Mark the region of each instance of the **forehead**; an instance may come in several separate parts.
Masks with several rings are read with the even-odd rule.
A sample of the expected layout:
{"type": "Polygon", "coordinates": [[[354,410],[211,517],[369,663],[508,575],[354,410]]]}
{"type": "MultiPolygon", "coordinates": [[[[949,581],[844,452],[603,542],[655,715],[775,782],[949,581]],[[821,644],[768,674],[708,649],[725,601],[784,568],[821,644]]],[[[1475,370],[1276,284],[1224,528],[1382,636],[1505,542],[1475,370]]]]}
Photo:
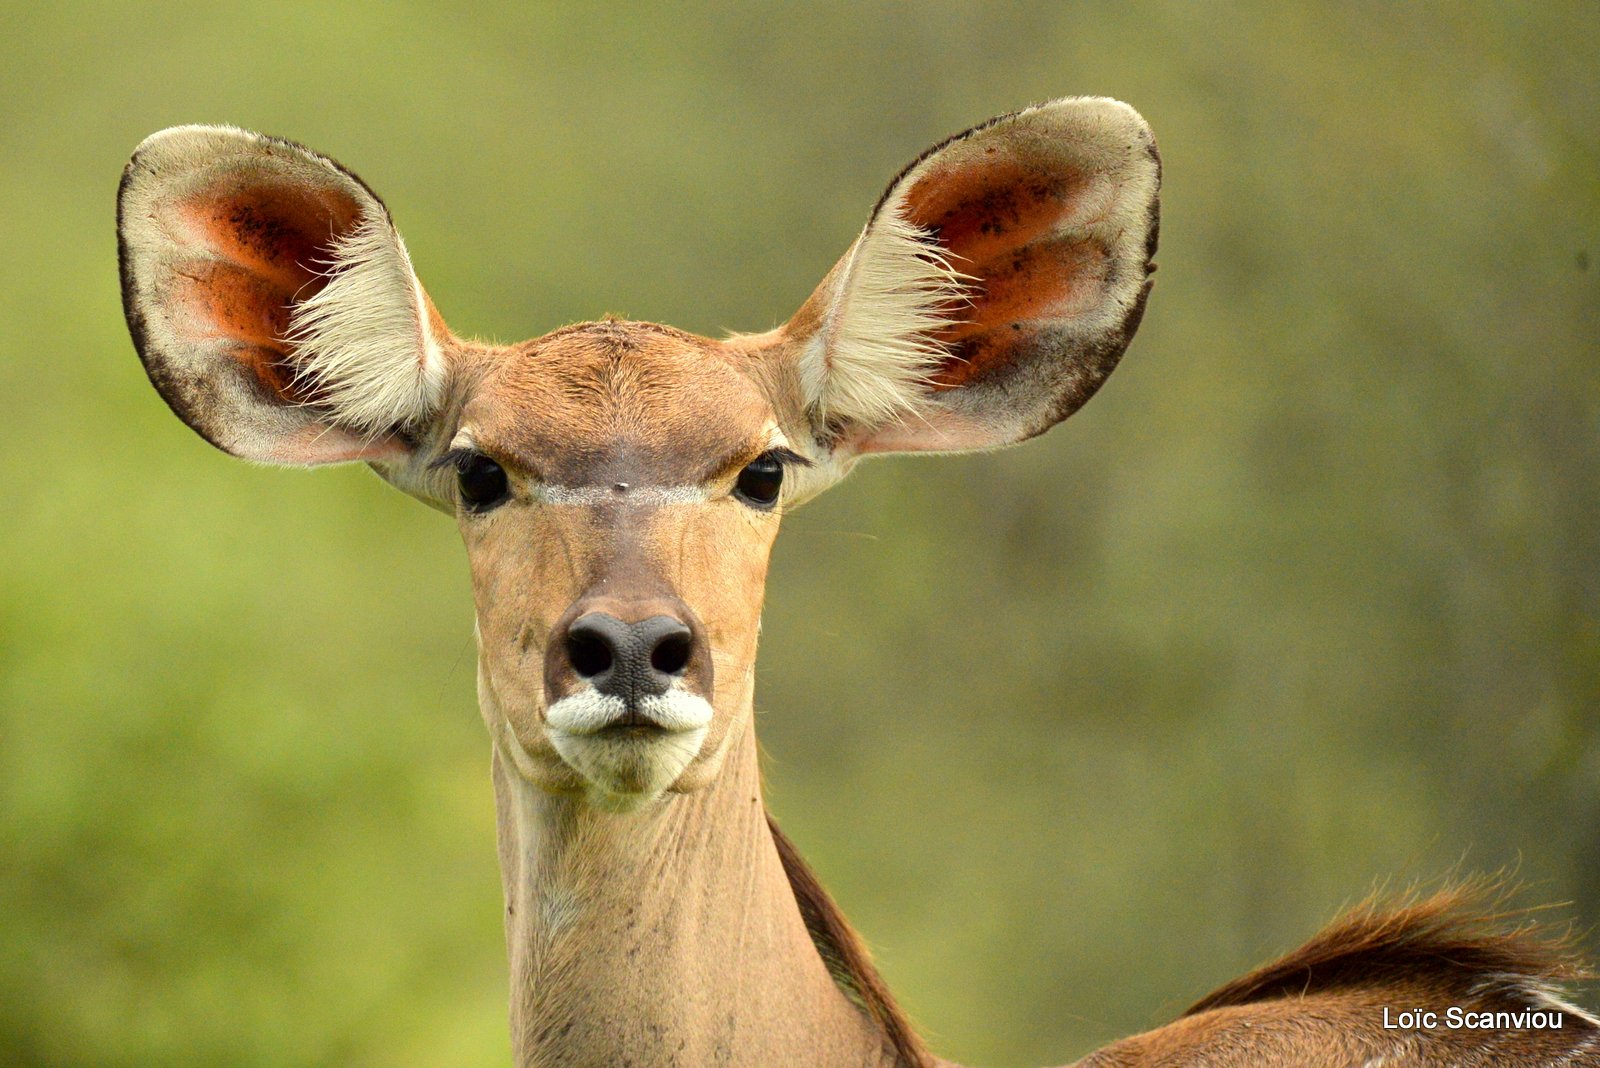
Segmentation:
{"type": "Polygon", "coordinates": [[[718,342],[653,324],[609,320],[573,326],[497,353],[464,411],[463,421],[480,447],[522,464],[547,481],[570,485],[624,480],[639,483],[693,483],[712,476],[723,464],[746,462],[764,447],[773,422],[772,408],[754,380],[742,369],[737,354],[718,342]]]}

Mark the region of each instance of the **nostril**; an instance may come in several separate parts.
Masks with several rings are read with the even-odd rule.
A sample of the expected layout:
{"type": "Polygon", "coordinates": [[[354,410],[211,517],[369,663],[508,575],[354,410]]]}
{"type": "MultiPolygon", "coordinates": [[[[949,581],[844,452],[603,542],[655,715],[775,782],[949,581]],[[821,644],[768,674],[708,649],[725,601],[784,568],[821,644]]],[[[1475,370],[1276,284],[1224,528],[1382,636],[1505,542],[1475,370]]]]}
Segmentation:
{"type": "Polygon", "coordinates": [[[689,662],[691,649],[690,637],[686,634],[672,634],[661,639],[651,652],[650,659],[651,665],[659,672],[670,675],[681,675],[685,670],[689,662]]]}
{"type": "Polygon", "coordinates": [[[589,679],[608,671],[613,665],[613,654],[609,644],[593,633],[577,632],[568,634],[566,645],[569,659],[578,676],[589,679]]]}
{"type": "Polygon", "coordinates": [[[579,681],[593,686],[599,693],[635,702],[648,696],[664,694],[675,681],[685,675],[696,654],[693,633],[687,625],[672,616],[658,615],[631,624],[605,612],[590,612],[571,622],[561,642],[566,661],[556,671],[569,667],[579,681]]]}

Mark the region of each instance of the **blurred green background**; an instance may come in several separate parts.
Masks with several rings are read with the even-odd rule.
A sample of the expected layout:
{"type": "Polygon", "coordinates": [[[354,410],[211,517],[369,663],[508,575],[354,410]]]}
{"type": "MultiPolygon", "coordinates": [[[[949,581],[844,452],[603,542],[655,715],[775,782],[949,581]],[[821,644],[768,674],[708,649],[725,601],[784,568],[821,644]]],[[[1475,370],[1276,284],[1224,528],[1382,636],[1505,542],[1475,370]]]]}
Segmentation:
{"type": "Polygon", "coordinates": [[[1130,358],[1080,417],[1025,449],[969,458],[879,460],[787,522],[770,587],[758,699],[774,809],[877,950],[889,978],[942,1054],[982,1065],[1054,1064],[1166,1017],[1226,978],[1293,944],[1376,882],[1511,865],[1585,924],[1600,923],[1600,72],[1600,23],[1592,3],[1402,5],[850,3],[515,6],[421,3],[11,5],[0,38],[0,477],[0,1064],[479,1066],[506,1063],[504,968],[486,740],[474,706],[470,597],[454,526],[358,470],[255,470],[217,454],[173,419],[145,382],[121,321],[112,204],[122,163],[141,137],[170,123],[230,122],[302,140],[356,168],[388,200],[433,297],[458,332],[511,340],[610,311],[705,332],[766,328],[788,316],[855,234],[888,177],[934,139],[1037,98],[1091,92],[1133,101],[1155,127],[1166,165],[1160,282],[1130,358]]]}

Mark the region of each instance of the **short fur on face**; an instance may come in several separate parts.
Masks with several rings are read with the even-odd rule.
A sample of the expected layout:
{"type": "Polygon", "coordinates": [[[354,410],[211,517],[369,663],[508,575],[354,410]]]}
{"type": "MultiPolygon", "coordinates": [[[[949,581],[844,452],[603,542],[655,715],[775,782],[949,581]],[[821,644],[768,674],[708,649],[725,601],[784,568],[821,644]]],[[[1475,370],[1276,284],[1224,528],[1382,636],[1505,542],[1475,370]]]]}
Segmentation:
{"type": "Polygon", "coordinates": [[[642,802],[667,789],[694,789],[716,771],[729,739],[745,726],[767,559],[779,513],[752,508],[730,493],[741,468],[783,440],[771,404],[755,383],[717,343],[645,324],[606,321],[574,327],[500,353],[482,372],[477,397],[465,405],[454,440],[496,459],[513,480],[512,499],[489,514],[462,517],[478,606],[481,698],[491,731],[515,752],[519,769],[549,789],[585,792],[608,806],[642,802]],[[625,619],[643,618],[679,604],[703,627],[709,646],[710,670],[686,674],[687,691],[711,703],[713,715],[685,760],[680,738],[661,738],[660,758],[677,769],[667,782],[652,767],[612,746],[607,757],[597,741],[575,759],[577,744],[549,731],[550,680],[544,669],[549,638],[579,602],[625,619]]]}

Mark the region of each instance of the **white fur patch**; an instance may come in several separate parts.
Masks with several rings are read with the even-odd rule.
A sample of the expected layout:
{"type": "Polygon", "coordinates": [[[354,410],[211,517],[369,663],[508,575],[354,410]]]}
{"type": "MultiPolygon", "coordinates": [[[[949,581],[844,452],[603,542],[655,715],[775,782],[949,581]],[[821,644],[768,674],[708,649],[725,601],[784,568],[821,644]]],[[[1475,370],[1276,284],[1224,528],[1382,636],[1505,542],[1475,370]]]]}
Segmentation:
{"type": "MultiPolygon", "coordinates": [[[[555,702],[546,710],[545,721],[552,730],[579,736],[593,734],[615,725],[628,712],[622,698],[601,693],[591,686],[555,702]]],[[[705,729],[712,719],[712,708],[702,697],[680,689],[673,689],[664,694],[648,696],[639,701],[637,712],[664,731],[676,733],[705,729]]]]}
{"type": "Polygon", "coordinates": [[[318,402],[332,408],[340,423],[372,431],[413,423],[434,411],[444,388],[445,363],[428,324],[425,302],[403,242],[379,207],[367,206],[358,225],[335,241],[330,262],[321,265],[332,278],[321,291],[295,306],[287,337],[293,344],[299,374],[318,386],[318,402]]]}
{"type": "Polygon", "coordinates": [[[623,717],[627,709],[621,698],[605,695],[589,687],[552,704],[544,714],[548,736],[560,757],[589,783],[591,800],[604,807],[619,810],[635,808],[659,796],[674,783],[699,753],[712,719],[712,707],[703,698],[680,689],[642,699],[637,712],[662,728],[659,732],[619,735],[602,733],[623,717]]]}
{"type": "Polygon", "coordinates": [[[888,198],[846,254],[822,328],[809,342],[798,366],[806,402],[826,418],[877,424],[917,410],[929,377],[947,353],[930,333],[949,323],[948,305],[964,295],[963,278],[927,239],[925,232],[902,216],[904,194],[888,198]]]}
{"type": "Polygon", "coordinates": [[[534,497],[544,503],[558,505],[592,505],[608,503],[622,503],[652,505],[701,503],[709,498],[705,487],[689,485],[665,486],[627,486],[624,490],[612,486],[565,486],[554,484],[540,484],[533,489],[534,497]]]}

